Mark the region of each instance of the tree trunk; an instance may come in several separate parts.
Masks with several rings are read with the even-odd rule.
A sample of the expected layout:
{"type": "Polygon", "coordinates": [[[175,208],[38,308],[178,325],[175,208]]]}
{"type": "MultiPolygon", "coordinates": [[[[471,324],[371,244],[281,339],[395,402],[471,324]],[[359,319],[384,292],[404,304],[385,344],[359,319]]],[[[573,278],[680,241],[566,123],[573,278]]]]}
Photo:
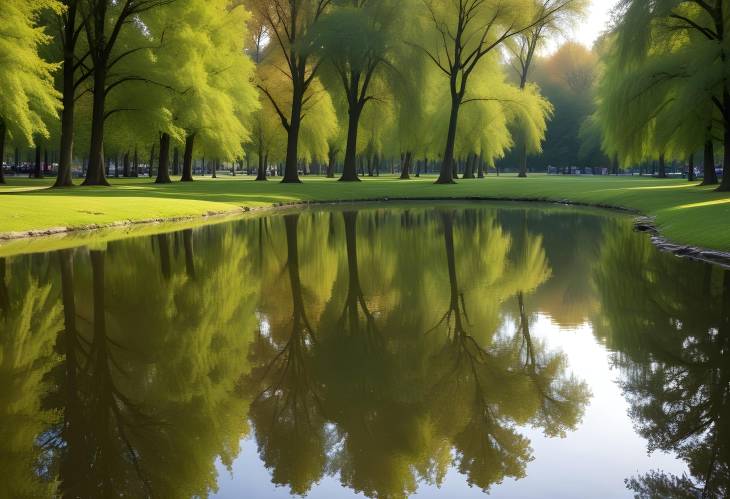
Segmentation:
{"type": "Polygon", "coordinates": [[[335,176],[336,156],[337,152],[330,149],[329,153],[328,164],[326,174],[326,178],[334,178],[335,176]]]}
{"type": "Polygon", "coordinates": [[[463,177],[465,179],[475,179],[474,170],[474,166],[477,160],[476,154],[471,153],[467,158],[467,160],[463,177]]]}
{"type": "Polygon", "coordinates": [[[33,173],[33,177],[37,179],[43,178],[42,168],[41,161],[41,147],[37,144],[35,148],[35,161],[33,173]]]}
{"type": "Polygon", "coordinates": [[[520,161],[518,178],[527,178],[527,151],[526,144],[524,138],[521,138],[521,142],[519,147],[520,161]]]}
{"type": "Polygon", "coordinates": [[[114,173],[115,178],[118,178],[119,176],[119,157],[117,153],[114,158],[114,164],[115,168],[114,173]]]}
{"type": "Polygon", "coordinates": [[[349,112],[347,142],[342,177],[338,180],[346,182],[360,181],[357,172],[357,141],[360,113],[361,110],[357,103],[351,103],[349,112]]]}
{"type": "Polygon", "coordinates": [[[659,155],[658,166],[658,178],[667,178],[666,167],[666,163],[665,156],[663,153],[659,155]]]}
{"type": "Polygon", "coordinates": [[[691,153],[688,158],[687,173],[687,177],[689,182],[694,182],[695,180],[694,165],[694,153],[691,153]]]}
{"type": "MultiPolygon", "coordinates": [[[[178,175],[180,174],[179,165],[179,148],[175,146],[174,150],[172,167],[173,165],[173,173],[174,175],[178,175]]],[[[235,174],[235,169],[234,172],[235,174]]]]}
{"type": "Polygon", "coordinates": [[[129,177],[130,175],[130,152],[128,151],[124,154],[123,161],[123,168],[122,173],[123,177],[129,177]]]}
{"type": "MultiPolygon", "coordinates": [[[[730,121],[725,120],[724,129],[724,135],[723,140],[724,144],[723,165],[723,178],[717,190],[719,192],[730,192],[730,121]]],[[[725,87],[723,94],[723,100],[726,111],[730,106],[730,93],[725,87]]]]}
{"type": "Polygon", "coordinates": [[[267,181],[266,166],[267,168],[266,162],[266,158],[263,149],[263,145],[259,141],[258,162],[258,167],[256,181],[267,181]]]}
{"type": "Polygon", "coordinates": [[[105,174],[103,150],[105,111],[105,93],[107,72],[106,61],[101,63],[97,63],[93,69],[94,75],[93,88],[97,90],[93,94],[93,102],[90,145],[89,162],[86,173],[86,177],[82,185],[89,185],[93,186],[98,185],[105,186],[109,185],[105,174]]]}
{"type": "Polygon", "coordinates": [[[447,139],[439,178],[437,179],[436,184],[454,184],[454,151],[460,105],[461,103],[459,98],[455,96],[452,99],[451,110],[447,135],[447,139]]]}
{"type": "Polygon", "coordinates": [[[298,143],[301,124],[301,118],[304,94],[304,90],[298,87],[303,86],[300,82],[295,81],[294,86],[289,128],[287,131],[287,149],[282,183],[301,183],[298,173],[298,143]]]}
{"type": "Polygon", "coordinates": [[[193,162],[192,160],[195,136],[195,134],[189,134],[186,138],[185,143],[185,147],[183,157],[183,165],[181,181],[184,182],[193,182],[192,169],[193,162]]]}
{"type": "Polygon", "coordinates": [[[485,162],[483,158],[483,153],[481,153],[478,159],[478,172],[477,177],[481,179],[485,177],[485,162]]]}
{"type": "Polygon", "coordinates": [[[61,121],[60,148],[60,153],[57,176],[53,187],[69,187],[73,186],[71,171],[72,167],[74,132],[75,96],[75,77],[74,73],[76,40],[75,31],[77,6],[78,1],[66,2],[65,25],[64,24],[63,85],[61,121]]]}
{"type": "Polygon", "coordinates": [[[0,118],[0,184],[5,184],[4,169],[5,150],[6,130],[6,126],[3,120],[0,118]]]}
{"type": "Polygon", "coordinates": [[[153,167],[154,163],[155,153],[156,144],[153,142],[152,146],[151,146],[149,162],[148,169],[148,174],[149,178],[152,178],[153,174],[153,167]]]}
{"type": "Polygon", "coordinates": [[[138,177],[139,173],[138,171],[139,169],[139,164],[138,149],[136,145],[135,147],[133,159],[132,172],[132,177],[138,177]]]}
{"type": "Polygon", "coordinates": [[[703,182],[699,185],[715,185],[719,183],[715,169],[715,165],[714,144],[712,139],[706,141],[704,148],[704,163],[703,168],[704,174],[703,182]]]}
{"type": "Polygon", "coordinates": [[[155,183],[160,184],[172,183],[169,175],[170,157],[170,145],[171,139],[169,133],[162,133],[160,136],[160,150],[157,177],[155,183]]]}
{"type": "Polygon", "coordinates": [[[412,153],[409,151],[405,153],[402,162],[400,180],[406,180],[410,179],[410,173],[412,158],[412,153]]]}

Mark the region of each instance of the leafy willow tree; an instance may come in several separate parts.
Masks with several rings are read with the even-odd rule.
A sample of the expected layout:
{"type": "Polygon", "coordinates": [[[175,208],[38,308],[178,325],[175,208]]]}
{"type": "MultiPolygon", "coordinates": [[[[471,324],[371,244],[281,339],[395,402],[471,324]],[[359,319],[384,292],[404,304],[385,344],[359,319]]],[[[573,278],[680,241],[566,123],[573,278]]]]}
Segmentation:
{"type": "Polygon", "coordinates": [[[144,80],[145,76],[138,74],[119,74],[116,67],[128,57],[148,49],[162,37],[162,33],[146,33],[140,16],[155,9],[164,8],[175,0],[125,0],[118,2],[110,2],[106,0],[87,0],[84,7],[84,29],[88,46],[91,74],[90,78],[92,95],[91,128],[88,158],[89,162],[84,185],[108,185],[106,178],[104,160],[104,140],[105,122],[111,113],[125,109],[108,110],[106,104],[107,96],[117,87],[127,82],[144,80]]]}
{"type": "MultiPolygon", "coordinates": [[[[706,1],[664,0],[650,3],[626,0],[620,4],[622,15],[613,35],[612,45],[606,58],[606,67],[599,105],[599,119],[604,129],[609,147],[615,150],[625,162],[634,162],[652,156],[659,159],[661,177],[663,164],[668,158],[685,159],[704,147],[708,162],[714,163],[711,144],[717,139],[724,145],[730,142],[730,122],[727,110],[730,105],[730,90],[726,76],[727,59],[726,55],[727,7],[721,0],[706,1]]],[[[730,190],[730,182],[726,174],[718,190],[730,190]]],[[[730,148],[725,147],[725,168],[730,167],[730,148]]]]}
{"type": "Polygon", "coordinates": [[[470,77],[488,55],[498,52],[508,40],[531,29],[554,15],[565,2],[543,10],[536,9],[536,2],[529,0],[510,1],[458,0],[437,1],[433,0],[424,0],[420,22],[427,26],[423,41],[419,43],[429,58],[449,80],[449,90],[450,112],[440,175],[436,183],[445,184],[454,183],[454,152],[460,111],[463,104],[482,99],[478,94],[468,95],[470,77]]]}
{"type": "Polygon", "coordinates": [[[287,141],[283,183],[299,183],[298,167],[299,153],[299,136],[305,114],[304,107],[309,100],[313,98],[313,93],[310,88],[317,75],[321,61],[316,52],[317,47],[312,43],[315,39],[312,35],[316,25],[330,5],[332,0],[265,0],[257,4],[259,14],[268,24],[272,47],[269,51],[275,51],[278,57],[283,57],[284,67],[280,68],[286,75],[289,90],[286,100],[278,99],[271,92],[266,81],[260,82],[259,87],[271,102],[287,134],[287,141]],[[290,109],[286,110],[285,103],[290,104],[290,109]]]}
{"type": "Polygon", "coordinates": [[[318,45],[322,47],[324,59],[328,62],[335,74],[333,77],[344,93],[347,106],[348,125],[342,181],[358,181],[356,160],[358,139],[358,130],[363,109],[368,102],[379,97],[374,92],[374,80],[382,77],[382,72],[391,69],[395,64],[396,55],[403,45],[399,39],[404,30],[403,25],[407,23],[407,15],[413,7],[409,2],[398,1],[348,0],[334,0],[331,8],[318,23],[315,35],[318,45]]]}
{"type": "MultiPolygon", "coordinates": [[[[587,6],[587,0],[542,0],[538,8],[538,15],[542,19],[528,29],[523,31],[507,44],[512,56],[510,64],[515,71],[519,80],[520,89],[526,88],[536,53],[543,45],[547,38],[561,33],[565,29],[578,20],[580,16],[584,14],[587,6]],[[544,16],[546,12],[552,12],[552,14],[544,16]]],[[[518,146],[520,158],[519,163],[519,177],[527,177],[527,159],[528,153],[537,151],[528,151],[526,142],[522,140],[518,146]]]]}
{"type": "MultiPolygon", "coordinates": [[[[44,60],[39,53],[42,46],[48,44],[51,39],[46,29],[39,25],[40,16],[47,9],[60,14],[62,10],[62,4],[55,0],[6,0],[0,6],[0,79],[0,165],[3,161],[6,140],[10,138],[18,143],[24,142],[31,147],[35,146],[36,137],[49,137],[47,121],[55,117],[60,106],[57,100],[59,96],[54,87],[53,74],[58,66],[44,60]]],[[[2,168],[0,168],[0,183],[4,183],[2,168]]]]}
{"type": "Polygon", "coordinates": [[[162,47],[155,51],[155,62],[150,67],[151,79],[156,82],[161,104],[169,113],[169,120],[160,131],[160,160],[156,183],[170,183],[170,143],[176,139],[184,142],[183,165],[183,181],[192,181],[192,158],[196,139],[208,154],[227,159],[237,159],[243,156],[242,143],[249,139],[248,116],[258,105],[254,88],[250,81],[253,75],[253,63],[244,51],[244,42],[247,37],[248,14],[242,5],[232,7],[228,1],[178,0],[165,9],[151,10],[144,18],[147,24],[164,39],[162,47]]]}

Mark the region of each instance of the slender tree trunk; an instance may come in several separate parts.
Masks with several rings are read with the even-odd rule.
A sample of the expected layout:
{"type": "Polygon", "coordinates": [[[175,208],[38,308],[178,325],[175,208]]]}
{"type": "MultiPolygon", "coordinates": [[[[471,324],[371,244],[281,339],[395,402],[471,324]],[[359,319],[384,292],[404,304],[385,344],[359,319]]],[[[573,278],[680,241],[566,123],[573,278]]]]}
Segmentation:
{"type": "Polygon", "coordinates": [[[454,151],[458,120],[461,101],[457,96],[452,96],[452,100],[450,117],[446,143],[440,175],[436,182],[438,184],[454,184],[454,151]]]}
{"type": "Polygon", "coordinates": [[[714,143],[711,138],[705,142],[704,150],[703,181],[700,185],[714,185],[718,184],[718,180],[715,167],[714,143]]]}
{"type": "MultiPolygon", "coordinates": [[[[722,192],[730,192],[730,121],[725,119],[723,134],[724,132],[723,140],[724,144],[723,165],[723,177],[717,191],[722,192]]],[[[726,84],[723,94],[723,98],[724,106],[726,110],[730,109],[730,93],[728,90],[726,84]]]]}
{"type": "Polygon", "coordinates": [[[4,167],[5,152],[6,130],[6,126],[3,120],[0,118],[0,184],[5,184],[4,167]]]}
{"type": "Polygon", "coordinates": [[[689,155],[687,163],[687,177],[689,182],[694,182],[695,180],[694,165],[694,153],[693,153],[689,155]]]}
{"type": "Polygon", "coordinates": [[[133,160],[133,166],[132,177],[138,177],[139,175],[139,162],[138,149],[136,145],[135,146],[133,160]]]}
{"type": "Polygon", "coordinates": [[[123,168],[122,173],[123,177],[129,177],[130,175],[130,152],[126,151],[123,158],[123,168]]]}
{"type": "Polygon", "coordinates": [[[160,136],[160,150],[157,177],[155,183],[159,184],[168,183],[172,183],[169,175],[170,157],[170,145],[171,139],[169,133],[162,133],[160,136]]]}
{"type": "Polygon", "coordinates": [[[667,178],[666,167],[666,163],[665,156],[663,153],[659,155],[658,166],[658,178],[667,178]]]}
{"type": "Polygon", "coordinates": [[[192,182],[193,180],[192,172],[193,162],[192,158],[194,146],[195,134],[189,134],[186,138],[185,143],[185,147],[183,157],[183,165],[181,181],[184,182],[192,182]]]}
{"type": "Polygon", "coordinates": [[[185,256],[186,274],[188,277],[193,278],[195,277],[195,267],[194,263],[193,242],[193,233],[192,229],[188,229],[183,232],[183,240],[185,256]]]}
{"type": "Polygon", "coordinates": [[[402,180],[410,180],[410,172],[412,160],[412,153],[408,150],[403,157],[401,169],[401,173],[400,178],[402,180]]]}
{"type": "Polygon", "coordinates": [[[89,162],[86,173],[86,177],[82,185],[96,185],[109,186],[105,173],[103,151],[105,110],[105,95],[107,70],[105,59],[96,63],[93,70],[93,88],[97,90],[93,94],[93,102],[90,145],[89,162]]]}
{"type": "Polygon", "coordinates": [[[329,154],[326,175],[327,178],[334,178],[335,176],[336,156],[337,152],[331,149],[330,148],[329,154]]]}
{"type": "Polygon", "coordinates": [[[155,152],[156,144],[153,142],[152,146],[151,146],[149,163],[148,168],[148,174],[149,178],[152,178],[153,174],[153,168],[155,156],[155,152]]]}
{"type": "Polygon", "coordinates": [[[481,179],[485,177],[485,162],[483,158],[483,153],[480,153],[480,155],[478,161],[478,172],[477,177],[481,179]]]}
{"type": "Polygon", "coordinates": [[[37,144],[35,148],[35,161],[33,173],[33,177],[37,179],[43,178],[42,168],[41,161],[41,147],[37,144]]]}
{"type": "Polygon", "coordinates": [[[339,180],[347,182],[356,181],[360,181],[357,172],[357,142],[359,122],[361,111],[360,105],[351,102],[349,106],[350,108],[348,113],[349,117],[347,140],[343,170],[343,174],[339,180]]]}
{"type": "Polygon", "coordinates": [[[266,158],[263,149],[263,145],[261,141],[259,141],[258,160],[258,167],[256,181],[267,181],[266,162],[266,158]]]}
{"type": "MultiPolygon", "coordinates": [[[[174,175],[178,175],[180,174],[179,165],[179,148],[175,146],[173,154],[173,164],[172,162],[173,169],[173,173],[174,175]]],[[[235,169],[234,172],[235,174],[235,169]]]]}
{"type": "Polygon", "coordinates": [[[118,178],[119,176],[119,158],[118,154],[115,154],[114,161],[114,168],[115,166],[114,174],[115,178],[118,178]]]}

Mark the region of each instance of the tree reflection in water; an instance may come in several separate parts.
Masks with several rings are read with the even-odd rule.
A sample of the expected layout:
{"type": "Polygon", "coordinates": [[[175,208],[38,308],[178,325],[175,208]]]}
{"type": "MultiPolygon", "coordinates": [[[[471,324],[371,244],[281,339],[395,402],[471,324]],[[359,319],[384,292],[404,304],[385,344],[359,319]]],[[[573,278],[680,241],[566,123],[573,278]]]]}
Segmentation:
{"type": "Polygon", "coordinates": [[[721,498],[730,495],[730,271],[698,263],[687,263],[681,266],[670,255],[658,254],[647,240],[635,237],[628,231],[616,232],[604,249],[596,280],[604,304],[603,313],[608,324],[604,333],[610,347],[616,350],[616,363],[624,373],[622,388],[631,405],[631,415],[637,429],[648,441],[650,451],[659,450],[677,453],[688,464],[690,476],[674,476],[657,469],[627,480],[627,485],[639,497],[688,497],[721,498]]]}
{"type": "Polygon", "coordinates": [[[477,208],[437,208],[417,206],[402,210],[373,208],[291,213],[53,253],[0,259],[0,317],[4,334],[0,339],[0,497],[208,497],[218,489],[216,462],[231,467],[243,439],[253,438],[273,483],[303,496],[327,476],[368,497],[405,497],[417,492],[420,484],[442,485],[449,469],[457,470],[469,484],[487,492],[506,479],[524,477],[533,454],[527,428],[538,429],[548,438],[565,436],[578,426],[590,397],[587,386],[569,372],[566,355],[549,347],[535,330],[535,318],[542,314],[571,325],[586,320],[614,353],[633,420],[652,450],[674,451],[689,464],[689,475],[677,477],[656,470],[628,479],[627,484],[638,496],[727,496],[729,478],[730,280],[722,271],[660,255],[625,223],[601,221],[606,230],[598,259],[574,249],[565,252],[550,227],[570,227],[595,236],[590,222],[562,222],[559,214],[477,208]],[[580,308],[564,303],[578,292],[580,308]],[[579,276],[593,275],[591,288],[579,276]]]}

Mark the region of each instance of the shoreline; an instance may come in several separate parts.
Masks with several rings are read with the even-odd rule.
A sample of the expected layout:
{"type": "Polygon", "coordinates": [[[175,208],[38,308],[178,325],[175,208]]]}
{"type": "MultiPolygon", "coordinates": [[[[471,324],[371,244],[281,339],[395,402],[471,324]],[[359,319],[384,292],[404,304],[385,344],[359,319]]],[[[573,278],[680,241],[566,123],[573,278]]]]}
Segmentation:
{"type": "Polygon", "coordinates": [[[663,236],[654,222],[654,218],[643,214],[638,210],[610,204],[573,201],[567,199],[559,200],[544,198],[531,198],[480,196],[441,197],[425,196],[423,197],[379,197],[317,201],[318,200],[274,203],[270,206],[248,207],[240,207],[236,209],[204,213],[195,215],[161,218],[162,217],[134,220],[125,220],[101,224],[93,224],[75,227],[59,227],[0,233],[0,248],[9,242],[27,240],[41,240],[55,236],[78,234],[92,234],[99,231],[189,222],[200,222],[195,225],[205,225],[210,220],[220,219],[250,214],[263,214],[280,210],[313,206],[397,202],[508,202],[545,204],[602,209],[635,215],[634,226],[636,231],[648,234],[653,244],[661,251],[671,253],[678,257],[720,266],[730,270],[730,253],[696,246],[678,244],[663,236]]]}

